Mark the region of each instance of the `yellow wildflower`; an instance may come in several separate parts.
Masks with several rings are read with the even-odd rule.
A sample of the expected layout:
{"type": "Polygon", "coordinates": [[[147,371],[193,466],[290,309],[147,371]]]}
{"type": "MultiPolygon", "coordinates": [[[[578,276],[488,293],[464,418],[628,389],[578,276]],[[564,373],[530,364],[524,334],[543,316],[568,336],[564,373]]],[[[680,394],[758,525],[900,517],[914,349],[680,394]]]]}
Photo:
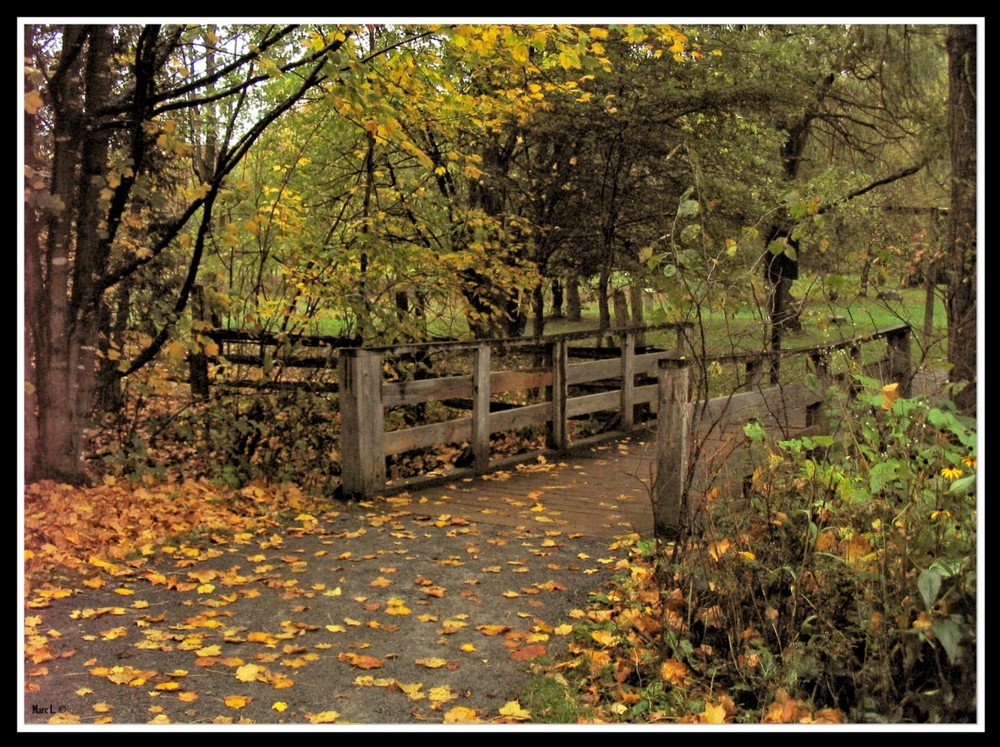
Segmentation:
{"type": "Polygon", "coordinates": [[[971,469],[975,469],[977,465],[977,459],[975,455],[970,456],[966,456],[962,458],[962,462],[971,469]]]}
{"type": "Polygon", "coordinates": [[[955,467],[946,467],[941,470],[940,474],[944,477],[949,480],[956,480],[964,474],[962,469],[955,467]]]}

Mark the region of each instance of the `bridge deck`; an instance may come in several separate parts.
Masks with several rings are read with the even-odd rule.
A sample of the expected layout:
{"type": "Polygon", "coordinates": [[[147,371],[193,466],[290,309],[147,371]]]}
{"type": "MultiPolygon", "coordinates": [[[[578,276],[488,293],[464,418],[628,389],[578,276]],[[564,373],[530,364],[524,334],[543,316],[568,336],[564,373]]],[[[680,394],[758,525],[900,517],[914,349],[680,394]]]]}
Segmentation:
{"type": "Polygon", "coordinates": [[[435,486],[412,490],[408,497],[432,515],[446,514],[482,524],[530,528],[610,538],[635,531],[645,537],[651,536],[653,521],[650,493],[655,472],[656,452],[655,432],[639,431],[620,441],[609,441],[563,457],[536,461],[477,477],[469,477],[435,486]]]}

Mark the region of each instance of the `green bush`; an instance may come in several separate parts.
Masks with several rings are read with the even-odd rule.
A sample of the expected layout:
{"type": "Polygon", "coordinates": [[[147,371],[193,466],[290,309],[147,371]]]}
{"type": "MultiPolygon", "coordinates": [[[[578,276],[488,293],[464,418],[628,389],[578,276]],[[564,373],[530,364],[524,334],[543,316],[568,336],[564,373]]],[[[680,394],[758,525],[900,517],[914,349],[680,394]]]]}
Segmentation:
{"type": "Polygon", "coordinates": [[[831,434],[780,441],[757,468],[748,484],[745,505],[712,506],[705,541],[692,552],[681,555],[677,570],[705,590],[696,601],[700,609],[719,607],[718,620],[692,628],[693,635],[733,653],[725,672],[734,689],[755,693],[786,691],[811,703],[814,708],[837,708],[853,721],[916,722],[958,722],[975,720],[976,634],[976,424],[956,414],[948,402],[933,405],[921,400],[897,398],[894,384],[880,389],[873,380],[856,377],[863,390],[852,399],[834,392],[828,420],[839,425],[831,434]]]}

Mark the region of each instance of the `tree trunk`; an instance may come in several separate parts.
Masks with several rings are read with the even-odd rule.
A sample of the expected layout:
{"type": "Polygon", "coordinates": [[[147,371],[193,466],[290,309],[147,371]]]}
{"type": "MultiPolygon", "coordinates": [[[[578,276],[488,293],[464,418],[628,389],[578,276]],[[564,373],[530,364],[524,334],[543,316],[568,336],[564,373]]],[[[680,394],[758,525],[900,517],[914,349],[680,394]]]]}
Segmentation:
{"type": "Polygon", "coordinates": [[[564,318],[564,314],[563,310],[564,302],[563,284],[559,278],[553,278],[552,283],[552,312],[551,316],[556,319],[560,319],[564,318]]]}
{"type": "Polygon", "coordinates": [[[976,281],[977,257],[977,27],[973,25],[950,26],[947,41],[949,61],[949,123],[952,167],[951,208],[949,215],[948,268],[948,360],[952,364],[951,381],[966,382],[967,386],[953,396],[960,411],[975,416],[977,400],[977,296],[976,281]]]}
{"type": "Polygon", "coordinates": [[[582,306],[580,294],[580,282],[578,276],[574,275],[567,280],[567,310],[566,314],[569,321],[581,321],[582,317],[582,306]]]}
{"type": "Polygon", "coordinates": [[[616,288],[613,292],[612,296],[614,320],[614,326],[617,328],[629,327],[629,314],[625,291],[620,288],[616,288]]]}
{"type": "MultiPolygon", "coordinates": [[[[629,289],[633,325],[638,326],[644,325],[643,288],[639,283],[634,281],[629,289]]],[[[645,348],[646,342],[644,333],[637,333],[635,345],[641,348],[645,348]]]]}

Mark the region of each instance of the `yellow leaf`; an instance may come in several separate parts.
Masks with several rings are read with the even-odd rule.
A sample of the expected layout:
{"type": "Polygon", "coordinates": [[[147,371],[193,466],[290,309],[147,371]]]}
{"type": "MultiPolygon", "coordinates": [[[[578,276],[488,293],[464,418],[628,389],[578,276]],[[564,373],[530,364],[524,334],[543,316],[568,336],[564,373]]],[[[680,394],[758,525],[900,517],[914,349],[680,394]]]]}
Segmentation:
{"type": "Polygon", "coordinates": [[[254,664],[246,664],[237,668],[235,675],[237,679],[243,682],[250,682],[255,681],[260,673],[262,672],[263,668],[254,664]]]}
{"type": "Polygon", "coordinates": [[[230,695],[225,698],[224,702],[227,707],[238,709],[244,708],[253,699],[247,696],[237,695],[230,695]]]}
{"type": "Polygon", "coordinates": [[[683,685],[687,678],[688,668],[684,663],[671,659],[667,659],[661,665],[661,679],[674,685],[683,685]]]}
{"type": "Polygon", "coordinates": [[[279,701],[272,704],[271,708],[276,711],[281,712],[285,711],[288,708],[287,703],[279,701]]]}
{"type": "Polygon", "coordinates": [[[178,682],[168,681],[156,685],[154,689],[158,691],[170,691],[179,690],[181,686],[178,682]]]}
{"type": "Polygon", "coordinates": [[[178,694],[178,700],[182,702],[192,702],[198,699],[198,694],[193,692],[182,692],[178,694]]]}
{"type": "Polygon", "coordinates": [[[24,94],[24,110],[30,115],[35,115],[37,111],[43,104],[42,98],[39,91],[36,88],[24,94]]]}
{"type": "Polygon", "coordinates": [[[459,646],[460,650],[466,653],[472,653],[477,650],[473,644],[470,643],[466,643],[459,646]]]}
{"type": "Polygon", "coordinates": [[[160,713],[146,723],[159,725],[164,724],[170,724],[171,722],[169,718],[166,714],[160,713]]]}
{"type": "Polygon", "coordinates": [[[68,713],[59,713],[47,719],[49,724],[80,724],[80,718],[74,714],[68,713]]]}
{"type": "Polygon", "coordinates": [[[563,636],[570,634],[574,629],[572,625],[567,623],[557,626],[554,630],[555,634],[563,636]]]}
{"type": "Polygon", "coordinates": [[[206,657],[219,656],[221,653],[221,645],[211,645],[197,649],[196,654],[200,657],[206,657]]]}
{"type": "Polygon", "coordinates": [[[439,668],[448,664],[447,660],[439,657],[426,657],[428,658],[419,659],[414,663],[430,668],[439,668]]]}
{"type": "Polygon", "coordinates": [[[330,710],[331,711],[326,711],[315,714],[307,714],[307,720],[311,723],[315,724],[328,723],[333,723],[341,716],[338,712],[330,710]]]}
{"type": "Polygon", "coordinates": [[[183,360],[187,354],[187,347],[181,342],[176,340],[169,343],[166,347],[166,351],[168,356],[176,360],[183,360]]]}
{"type": "Polygon", "coordinates": [[[725,723],[725,707],[722,705],[714,705],[710,703],[706,703],[705,710],[698,718],[702,723],[719,724],[725,723]]]}
{"type": "Polygon", "coordinates": [[[717,561],[729,550],[731,543],[728,539],[723,539],[721,540],[713,541],[709,543],[709,553],[712,558],[717,561]]]}
{"type": "Polygon", "coordinates": [[[445,713],[443,723],[482,723],[478,717],[478,713],[473,709],[461,706],[457,706],[445,713]]]}
{"type": "Polygon", "coordinates": [[[101,702],[93,705],[92,710],[98,713],[106,713],[112,711],[112,706],[105,702],[101,702]]]}
{"type": "Polygon", "coordinates": [[[428,693],[429,699],[434,703],[443,703],[458,698],[458,694],[452,691],[449,685],[442,685],[444,686],[433,687],[428,693]]]}
{"type": "Polygon", "coordinates": [[[499,709],[500,715],[510,718],[521,719],[523,720],[532,718],[530,712],[522,708],[518,701],[508,701],[504,706],[499,709]]]}
{"type": "Polygon", "coordinates": [[[134,590],[126,588],[118,588],[113,591],[117,594],[124,596],[134,595],[134,590]]]}
{"type": "Polygon", "coordinates": [[[600,644],[605,646],[609,646],[613,644],[615,640],[614,634],[606,630],[597,630],[590,633],[591,637],[600,644]]]}
{"type": "Polygon", "coordinates": [[[420,700],[427,696],[422,691],[423,684],[419,683],[402,683],[396,682],[395,685],[406,694],[410,700],[420,700]]]}
{"type": "Polygon", "coordinates": [[[881,390],[884,400],[881,407],[886,410],[890,410],[894,401],[899,397],[898,389],[899,385],[897,381],[883,386],[881,390]]]}

